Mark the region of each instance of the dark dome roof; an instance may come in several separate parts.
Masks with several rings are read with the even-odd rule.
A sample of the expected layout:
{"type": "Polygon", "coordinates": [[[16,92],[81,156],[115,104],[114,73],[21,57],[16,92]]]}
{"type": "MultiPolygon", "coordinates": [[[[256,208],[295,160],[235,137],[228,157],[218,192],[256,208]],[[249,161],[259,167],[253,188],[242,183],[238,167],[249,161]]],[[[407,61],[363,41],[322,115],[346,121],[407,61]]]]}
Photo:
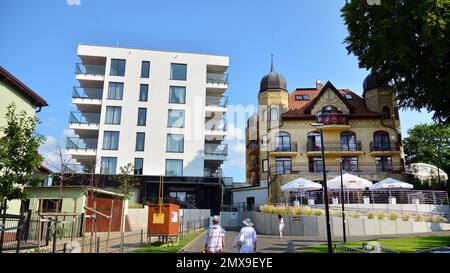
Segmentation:
{"type": "Polygon", "coordinates": [[[374,73],[370,73],[365,79],[363,83],[363,90],[366,91],[375,89],[383,87],[388,87],[389,85],[389,84],[379,79],[379,77],[374,73]]]}
{"type": "Polygon", "coordinates": [[[270,73],[264,76],[261,81],[260,86],[260,92],[267,91],[265,90],[272,89],[283,90],[287,91],[287,86],[285,78],[281,75],[275,72],[273,61],[273,57],[272,55],[272,60],[271,69],[270,73]]]}

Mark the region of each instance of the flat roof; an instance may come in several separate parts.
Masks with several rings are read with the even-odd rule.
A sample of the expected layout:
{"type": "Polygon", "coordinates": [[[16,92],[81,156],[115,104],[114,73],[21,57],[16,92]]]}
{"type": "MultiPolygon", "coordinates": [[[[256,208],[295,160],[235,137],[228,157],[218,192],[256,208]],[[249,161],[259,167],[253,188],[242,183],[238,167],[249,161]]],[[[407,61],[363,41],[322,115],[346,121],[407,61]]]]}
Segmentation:
{"type": "MultiPolygon", "coordinates": [[[[88,186],[72,185],[62,186],[63,191],[65,189],[80,189],[84,191],[91,191],[97,193],[121,197],[125,197],[125,195],[123,194],[118,193],[101,189],[99,188],[92,188],[88,186]]],[[[49,190],[51,189],[56,190],[54,189],[59,190],[60,186],[59,185],[54,185],[56,186],[44,186],[32,187],[28,186],[24,187],[27,189],[31,189],[31,190],[35,189],[44,190],[42,189],[49,190]]]]}

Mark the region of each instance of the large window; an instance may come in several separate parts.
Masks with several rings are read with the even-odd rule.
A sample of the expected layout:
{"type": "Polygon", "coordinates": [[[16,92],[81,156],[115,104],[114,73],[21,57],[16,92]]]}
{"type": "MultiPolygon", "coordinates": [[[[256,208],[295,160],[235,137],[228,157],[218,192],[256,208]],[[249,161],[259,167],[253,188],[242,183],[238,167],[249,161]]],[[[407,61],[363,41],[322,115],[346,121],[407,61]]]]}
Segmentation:
{"type": "Polygon", "coordinates": [[[309,159],[309,172],[313,173],[317,173],[322,172],[323,168],[322,163],[322,158],[320,157],[313,157],[309,159]]]}
{"type": "Polygon", "coordinates": [[[263,147],[267,147],[268,143],[268,140],[267,135],[263,135],[261,138],[261,146],[263,147]]]}
{"type": "Polygon", "coordinates": [[[183,153],[184,151],[184,135],[178,134],[168,134],[167,137],[166,151],[168,152],[179,153],[183,153]]]}
{"type": "Polygon", "coordinates": [[[356,151],[358,147],[357,148],[356,134],[353,132],[348,132],[350,131],[346,132],[342,132],[340,135],[341,149],[343,151],[356,151]]]}
{"type": "Polygon", "coordinates": [[[263,160],[262,161],[262,171],[264,172],[268,172],[268,161],[269,160],[265,159],[263,160]]]}
{"type": "Polygon", "coordinates": [[[135,158],[134,161],[134,174],[138,175],[142,175],[143,173],[143,158],[135,158]]]}
{"type": "Polygon", "coordinates": [[[278,132],[275,136],[275,151],[291,151],[291,145],[290,134],[286,132],[278,132]]]}
{"type": "Polygon", "coordinates": [[[168,159],[166,160],[166,164],[165,175],[168,176],[182,176],[183,174],[183,160],[168,159]]]}
{"type": "Polygon", "coordinates": [[[111,68],[110,75],[113,76],[124,76],[125,74],[125,65],[126,61],[125,60],[117,59],[112,59],[111,62],[111,68]]]}
{"type": "Polygon", "coordinates": [[[377,157],[375,158],[376,168],[377,172],[389,172],[393,170],[392,159],[390,156],[383,156],[381,157],[377,157]]]}
{"type": "Polygon", "coordinates": [[[184,111],[182,110],[171,110],[171,108],[168,112],[168,127],[180,128],[184,128],[184,111]]]}
{"type": "Polygon", "coordinates": [[[277,121],[278,119],[278,117],[279,113],[278,108],[271,108],[270,111],[270,117],[271,119],[269,120],[273,121],[277,121]]]}
{"type": "Polygon", "coordinates": [[[169,193],[170,197],[171,197],[181,201],[182,202],[186,202],[186,192],[171,192],[169,193]]]}
{"type": "Polygon", "coordinates": [[[117,131],[104,131],[103,144],[102,148],[105,150],[118,150],[119,140],[119,132],[117,131]]]}
{"type": "Polygon", "coordinates": [[[172,86],[170,86],[169,95],[169,103],[172,103],[185,104],[186,91],[186,87],[172,86]]]}
{"type": "Polygon", "coordinates": [[[119,82],[111,82],[109,83],[107,99],[116,100],[122,100],[123,98],[123,94],[124,84],[119,82]]]}
{"type": "Polygon", "coordinates": [[[148,101],[148,84],[141,84],[140,86],[139,101],[143,101],[144,102],[148,101]]]}
{"type": "Polygon", "coordinates": [[[115,157],[103,157],[101,158],[101,162],[100,173],[103,174],[116,174],[117,158],[115,157]]]}
{"type": "Polygon", "coordinates": [[[141,71],[141,78],[149,78],[150,68],[150,62],[148,61],[144,61],[142,62],[141,71]]]}
{"type": "Polygon", "coordinates": [[[121,107],[115,106],[108,106],[106,107],[105,124],[109,124],[120,125],[121,121],[121,107]]]}
{"type": "Polygon", "coordinates": [[[357,157],[343,157],[342,160],[342,167],[344,171],[351,172],[357,172],[358,170],[358,161],[357,157]]]}
{"type": "Polygon", "coordinates": [[[382,110],[383,110],[383,119],[391,119],[391,112],[389,107],[388,106],[384,106],[382,110]]]}
{"type": "Polygon", "coordinates": [[[320,151],[321,149],[321,138],[320,133],[316,132],[309,132],[307,135],[307,150],[310,151],[320,151]]]}
{"type": "Polygon", "coordinates": [[[138,151],[144,151],[145,145],[145,133],[141,132],[137,132],[139,133],[136,133],[136,141],[135,150],[138,151]]]}
{"type": "Polygon", "coordinates": [[[292,170],[291,167],[291,158],[287,157],[277,157],[276,160],[276,174],[290,174],[292,170]]]}
{"type": "Polygon", "coordinates": [[[138,108],[138,116],[137,125],[140,126],[144,126],[146,125],[147,109],[148,108],[138,108]]]}
{"type": "Polygon", "coordinates": [[[171,64],[171,75],[170,79],[173,80],[180,80],[184,81],[186,80],[187,70],[187,65],[185,64],[173,64],[175,63],[171,64]]]}
{"type": "Polygon", "coordinates": [[[374,137],[373,150],[378,151],[389,151],[390,149],[390,144],[389,135],[387,132],[383,131],[378,131],[374,133],[374,137]]]}

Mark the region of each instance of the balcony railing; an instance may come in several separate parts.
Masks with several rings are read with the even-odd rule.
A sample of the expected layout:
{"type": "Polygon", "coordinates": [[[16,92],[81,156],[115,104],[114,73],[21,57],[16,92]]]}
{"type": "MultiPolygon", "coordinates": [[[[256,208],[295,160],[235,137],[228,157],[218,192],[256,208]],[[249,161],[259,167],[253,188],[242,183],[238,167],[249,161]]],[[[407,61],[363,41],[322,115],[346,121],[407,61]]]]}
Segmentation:
{"type": "MultiPolygon", "coordinates": [[[[360,174],[365,172],[368,173],[392,173],[401,172],[403,168],[401,163],[368,163],[367,162],[354,164],[352,163],[343,163],[343,171],[350,173],[358,173],[360,174]]],[[[306,163],[300,162],[292,162],[290,166],[288,164],[281,167],[281,163],[278,169],[275,164],[270,164],[270,170],[272,174],[287,174],[310,173],[322,173],[322,164],[320,160],[315,162],[306,163]]],[[[326,161],[326,172],[340,173],[340,163],[330,162],[326,161]]]]}
{"type": "Polygon", "coordinates": [[[226,96],[206,96],[206,106],[212,106],[227,107],[228,105],[228,97],[226,96]]]}
{"type": "Polygon", "coordinates": [[[69,123],[72,124],[80,124],[95,125],[100,123],[100,113],[85,113],[72,111],[70,114],[69,123]]]}
{"type": "Polygon", "coordinates": [[[228,84],[228,74],[226,73],[207,73],[207,83],[216,84],[228,84]]]}
{"type": "MultiPolygon", "coordinates": [[[[331,141],[325,141],[324,143],[324,147],[325,151],[362,151],[362,148],[361,141],[351,142],[331,141]]],[[[307,150],[308,152],[313,151],[321,151],[321,146],[320,144],[308,143],[307,146],[307,150]]]]}
{"type": "Polygon", "coordinates": [[[205,159],[214,160],[225,160],[228,154],[228,145],[226,144],[205,144],[205,149],[204,151],[205,155],[205,159]]]}
{"type": "Polygon", "coordinates": [[[317,119],[316,117],[316,122],[321,123],[325,125],[348,125],[348,120],[346,116],[342,114],[338,113],[335,113],[331,114],[318,114],[317,119]]]}
{"type": "Polygon", "coordinates": [[[105,73],[105,65],[93,64],[89,64],[77,63],[76,65],[76,69],[75,73],[78,75],[84,75],[103,76],[105,73]]]}
{"type": "Polygon", "coordinates": [[[102,99],[102,95],[103,89],[101,88],[97,88],[77,87],[73,87],[72,99],[73,98],[85,99],[90,100],[97,100],[102,99]]]}
{"type": "Polygon", "coordinates": [[[381,143],[375,143],[371,142],[370,145],[370,150],[371,152],[376,151],[399,151],[400,149],[400,147],[399,142],[395,141],[389,141],[391,142],[381,143]]]}
{"type": "Polygon", "coordinates": [[[289,142],[291,143],[283,144],[278,144],[274,143],[270,145],[270,151],[273,152],[297,152],[297,142],[293,141],[289,142]]]}
{"type": "Polygon", "coordinates": [[[97,149],[98,139],[96,138],[86,138],[72,137],[68,137],[67,140],[66,145],[66,149],[83,150],[95,150],[97,149]]]}
{"type": "Polygon", "coordinates": [[[206,121],[205,128],[208,131],[216,131],[225,132],[229,129],[227,127],[227,123],[226,119],[210,119],[206,121]]]}

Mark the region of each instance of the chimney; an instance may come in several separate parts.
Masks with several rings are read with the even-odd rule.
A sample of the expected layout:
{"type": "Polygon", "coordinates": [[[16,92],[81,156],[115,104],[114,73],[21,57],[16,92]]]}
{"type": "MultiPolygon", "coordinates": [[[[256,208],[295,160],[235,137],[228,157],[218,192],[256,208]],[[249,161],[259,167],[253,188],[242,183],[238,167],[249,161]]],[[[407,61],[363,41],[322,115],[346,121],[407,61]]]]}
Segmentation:
{"type": "Polygon", "coordinates": [[[316,88],[319,92],[323,87],[323,86],[319,78],[317,81],[316,79],[316,88]]]}

